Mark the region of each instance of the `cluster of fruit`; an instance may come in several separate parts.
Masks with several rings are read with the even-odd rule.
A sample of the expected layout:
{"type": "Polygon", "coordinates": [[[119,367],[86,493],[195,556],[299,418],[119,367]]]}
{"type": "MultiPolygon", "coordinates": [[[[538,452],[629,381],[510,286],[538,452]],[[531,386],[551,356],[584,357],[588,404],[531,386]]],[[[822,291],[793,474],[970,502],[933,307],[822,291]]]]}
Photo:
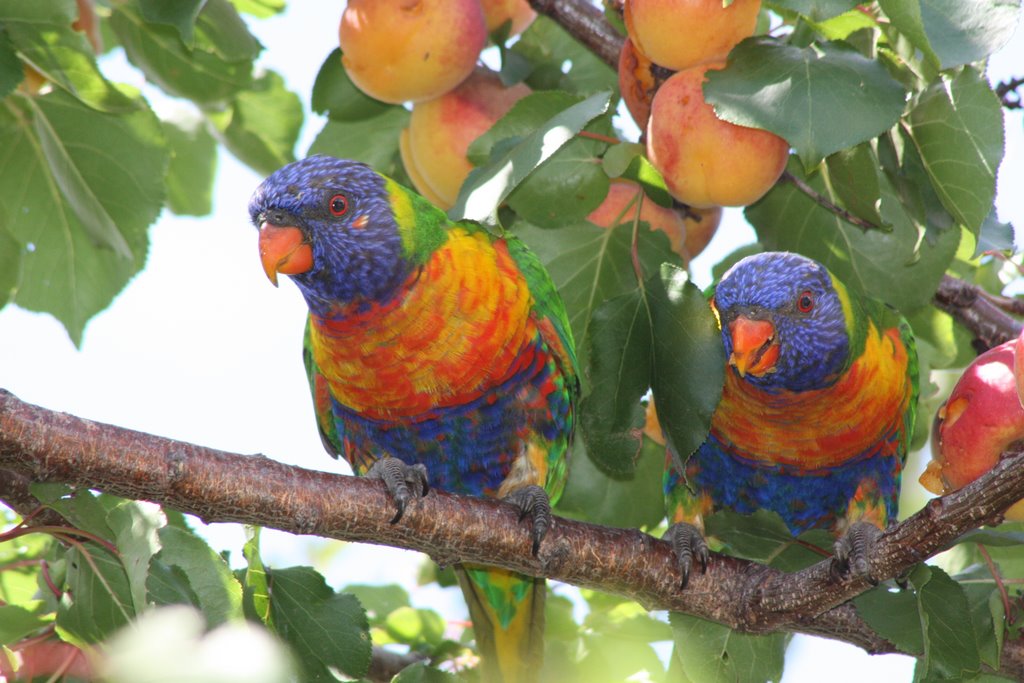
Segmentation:
{"type": "Polygon", "coordinates": [[[512,36],[534,21],[535,14],[526,0],[406,0],[394,3],[375,0],[350,0],[341,19],[339,34],[343,65],[353,83],[371,97],[389,103],[412,102],[411,119],[401,136],[400,149],[404,167],[419,192],[441,208],[451,208],[472,166],[465,156],[470,143],[486,131],[511,108],[513,104],[531,91],[524,83],[505,87],[495,73],[477,66],[479,55],[487,44],[489,33],[510,22],[512,36]]]}
{"type": "MultiPolygon", "coordinates": [[[[721,222],[721,206],[748,204],[766,192],[782,171],[789,149],[784,140],[764,131],[740,127],[717,119],[701,96],[701,80],[709,61],[721,60],[733,45],[753,31],[760,0],[737,0],[724,9],[720,0],[668,3],[635,0],[626,4],[626,18],[632,40],[626,41],[619,70],[623,97],[638,125],[648,128],[648,156],[664,175],[671,193],[690,208],[679,212],[638,200],[639,186],[623,180],[614,181],[604,202],[587,218],[605,228],[639,219],[666,233],[674,249],[687,259],[702,251],[721,222]],[[669,78],[656,98],[650,51],[657,63],[671,69],[686,69],[669,78]],[[699,31],[678,29],[678,25],[704,27],[699,31]]],[[[418,191],[443,209],[452,207],[472,166],[466,157],[468,146],[531,90],[523,83],[505,86],[495,73],[476,64],[490,32],[507,23],[513,36],[525,29],[536,16],[526,0],[410,0],[384,3],[371,0],[352,0],[343,14],[339,32],[345,70],[355,85],[372,97],[388,103],[412,103],[409,126],[401,133],[400,150],[405,169],[418,191]]]]}
{"type": "Polygon", "coordinates": [[[628,36],[621,53],[618,70],[622,96],[637,125],[646,130],[647,157],[663,176],[670,193],[681,202],[697,209],[715,206],[741,206],[755,202],[769,190],[784,170],[789,150],[787,141],[767,131],[738,126],[717,118],[712,107],[705,101],[702,88],[707,70],[723,69],[726,56],[735,45],[754,32],[761,0],[735,0],[725,8],[720,0],[625,0],[624,15],[628,36]]]}

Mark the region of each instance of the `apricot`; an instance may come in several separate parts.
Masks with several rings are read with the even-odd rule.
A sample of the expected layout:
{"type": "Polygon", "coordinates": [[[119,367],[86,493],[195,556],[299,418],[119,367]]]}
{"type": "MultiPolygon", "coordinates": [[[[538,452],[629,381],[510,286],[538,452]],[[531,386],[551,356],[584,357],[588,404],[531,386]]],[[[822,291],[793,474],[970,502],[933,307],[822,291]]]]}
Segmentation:
{"type": "Polygon", "coordinates": [[[785,167],[790,146],[784,139],[768,131],[736,125],[717,118],[712,107],[704,100],[702,88],[705,72],[722,64],[698,66],[673,74],[658,90],[653,100],[646,141],[648,159],[663,176],[669,191],[679,201],[696,208],[709,208],[713,206],[739,206],[753,203],[766,193],[779,178],[785,167]]]}
{"type": "Polygon", "coordinates": [[[466,157],[468,147],[478,137],[485,132],[512,107],[514,103],[531,91],[524,83],[505,88],[496,74],[484,68],[478,68],[458,87],[436,99],[417,103],[413,107],[402,154],[403,163],[417,188],[443,208],[450,208],[455,202],[462,184],[473,167],[466,157]]]}
{"type": "Polygon", "coordinates": [[[722,220],[723,209],[719,206],[707,208],[689,208],[684,217],[685,227],[685,235],[684,248],[689,258],[694,258],[704,250],[716,232],[722,220]]]}
{"type": "Polygon", "coordinates": [[[397,103],[433,99],[454,88],[471,73],[487,40],[487,31],[479,0],[349,0],[338,29],[343,64],[352,82],[368,95],[384,102],[397,103]]]}
{"type": "Polygon", "coordinates": [[[686,69],[696,65],[723,60],[736,44],[753,33],[760,8],[760,0],[736,0],[724,8],[722,0],[626,0],[624,10],[624,18],[628,33],[636,48],[657,64],[675,70],[686,69]]]}
{"type": "Polygon", "coordinates": [[[411,180],[415,189],[424,197],[436,206],[444,208],[450,208],[450,204],[447,205],[435,192],[426,181],[413,161],[409,145],[409,130],[406,128],[400,132],[399,143],[399,152],[405,169],[407,174],[411,180]]]}
{"type": "Polygon", "coordinates": [[[636,50],[631,40],[627,38],[623,43],[618,63],[618,81],[621,94],[628,111],[638,126],[642,128],[646,127],[651,108],[651,102],[658,85],[651,69],[654,64],[643,54],[636,50]]]}
{"type": "Polygon", "coordinates": [[[510,36],[519,34],[535,19],[536,13],[529,4],[527,0],[480,0],[486,23],[487,31],[491,33],[507,21],[511,21],[510,36]]]}
{"type": "Polygon", "coordinates": [[[630,181],[615,180],[610,183],[607,195],[600,205],[587,216],[587,220],[601,227],[612,228],[622,224],[632,224],[636,218],[639,207],[639,220],[647,223],[651,230],[660,230],[667,235],[672,249],[686,260],[688,260],[684,247],[686,237],[684,220],[680,214],[670,208],[662,207],[643,195],[643,191],[638,184],[630,181]]]}
{"type": "MultiPolygon", "coordinates": [[[[996,465],[1002,453],[1012,444],[1024,439],[1024,410],[1018,397],[1014,370],[1016,341],[1010,341],[981,354],[971,363],[957,382],[949,397],[936,413],[932,434],[932,459],[918,481],[929,491],[940,495],[954,491],[973,481],[996,465]]],[[[1006,519],[1024,520],[1024,499],[1005,512],[1006,519]]]]}

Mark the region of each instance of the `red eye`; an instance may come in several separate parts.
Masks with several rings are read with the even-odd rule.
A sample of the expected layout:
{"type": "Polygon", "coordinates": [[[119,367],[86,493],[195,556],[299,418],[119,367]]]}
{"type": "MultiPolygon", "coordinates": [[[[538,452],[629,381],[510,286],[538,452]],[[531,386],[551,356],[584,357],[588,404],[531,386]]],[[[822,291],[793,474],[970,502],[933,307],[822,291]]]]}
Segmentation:
{"type": "Polygon", "coordinates": [[[814,299],[812,291],[803,291],[800,295],[797,301],[797,307],[800,312],[805,313],[809,313],[814,307],[814,299]]]}
{"type": "Polygon", "coordinates": [[[349,206],[347,198],[341,194],[337,194],[332,197],[329,204],[329,208],[332,215],[337,216],[343,216],[348,210],[349,206]]]}

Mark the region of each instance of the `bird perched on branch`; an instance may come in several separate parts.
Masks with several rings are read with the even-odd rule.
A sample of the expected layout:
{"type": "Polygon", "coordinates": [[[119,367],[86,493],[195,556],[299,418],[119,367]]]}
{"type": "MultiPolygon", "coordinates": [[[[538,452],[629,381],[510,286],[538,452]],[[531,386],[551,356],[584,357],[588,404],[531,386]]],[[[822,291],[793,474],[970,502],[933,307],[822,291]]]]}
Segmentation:
{"type": "MultiPolygon", "coordinates": [[[[344,457],[357,473],[383,479],[396,504],[399,519],[409,502],[432,486],[459,493],[507,498],[531,519],[534,554],[550,523],[549,500],[557,500],[564,485],[579,388],[574,344],[562,302],[540,261],[515,237],[498,237],[474,222],[454,222],[425,199],[360,163],[317,155],[279,168],[258,187],[249,203],[250,217],[259,230],[259,252],[266,274],[276,285],[278,274],[290,275],[310,307],[304,343],[304,357],[321,437],[331,455],[344,457]]],[[[471,612],[485,680],[516,682],[536,679],[542,653],[544,580],[497,569],[464,566],[456,569],[471,612]]]]}
{"type": "Polygon", "coordinates": [[[728,364],[722,398],[713,415],[708,439],[683,465],[670,453],[664,483],[671,527],[667,535],[674,546],[685,578],[695,560],[706,567],[707,547],[703,537],[703,517],[715,509],[728,508],[747,515],[761,508],[777,512],[794,535],[813,528],[828,528],[837,536],[835,570],[868,575],[867,555],[879,531],[895,520],[901,475],[914,425],[918,390],[918,365],[913,336],[906,321],[887,305],[853,294],[819,262],[792,253],[769,252],[747,257],[731,268],[716,286],[710,302],[719,320],[728,364]]]}

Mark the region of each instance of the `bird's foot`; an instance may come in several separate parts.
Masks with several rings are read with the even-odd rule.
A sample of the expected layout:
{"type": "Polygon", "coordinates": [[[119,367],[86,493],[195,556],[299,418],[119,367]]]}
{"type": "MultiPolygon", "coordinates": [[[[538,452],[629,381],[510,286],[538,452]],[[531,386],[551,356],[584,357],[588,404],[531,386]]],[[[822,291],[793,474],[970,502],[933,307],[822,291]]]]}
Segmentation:
{"type": "Polygon", "coordinates": [[[391,525],[398,522],[404,514],[408,502],[414,498],[425,496],[429,491],[426,467],[422,464],[409,465],[397,457],[384,457],[375,461],[367,472],[365,476],[369,478],[382,480],[396,505],[397,511],[394,517],[390,521],[391,525]]]}
{"type": "Polygon", "coordinates": [[[662,538],[669,542],[675,554],[682,579],[681,588],[686,589],[692,569],[695,560],[699,563],[702,573],[706,573],[709,557],[709,551],[707,543],[701,531],[693,525],[685,522],[681,522],[673,525],[668,528],[662,538]]]}
{"type": "Polygon", "coordinates": [[[508,494],[502,499],[515,505],[520,511],[519,517],[520,521],[529,516],[531,520],[532,554],[536,557],[541,542],[546,535],[551,525],[552,517],[549,497],[542,487],[532,484],[515,490],[508,494]]]}
{"type": "Polygon", "coordinates": [[[874,584],[879,583],[870,573],[870,557],[881,531],[878,527],[868,522],[859,521],[852,524],[843,535],[834,543],[834,555],[831,566],[832,576],[838,579],[848,576],[865,579],[874,584]]]}

